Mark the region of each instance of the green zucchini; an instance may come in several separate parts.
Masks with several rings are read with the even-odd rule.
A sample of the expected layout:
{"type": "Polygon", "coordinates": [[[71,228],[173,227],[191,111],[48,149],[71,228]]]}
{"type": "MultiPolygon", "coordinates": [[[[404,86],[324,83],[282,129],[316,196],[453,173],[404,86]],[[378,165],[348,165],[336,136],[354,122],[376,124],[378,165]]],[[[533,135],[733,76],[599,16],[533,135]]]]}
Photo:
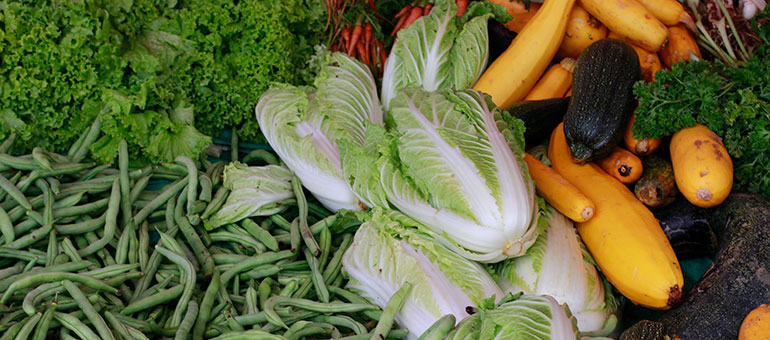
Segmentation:
{"type": "Polygon", "coordinates": [[[547,140],[553,130],[563,119],[569,104],[569,97],[565,98],[556,98],[540,100],[532,100],[517,102],[507,109],[510,115],[523,121],[526,129],[524,134],[526,147],[529,148],[547,140]]]}
{"type": "Polygon", "coordinates": [[[572,96],[564,120],[564,133],[574,161],[580,163],[600,159],[609,154],[622,139],[625,127],[634,109],[635,101],[632,91],[634,83],[640,79],[640,66],[637,54],[631,46],[623,40],[610,38],[600,40],[587,47],[578,58],[573,75],[572,96]]]}

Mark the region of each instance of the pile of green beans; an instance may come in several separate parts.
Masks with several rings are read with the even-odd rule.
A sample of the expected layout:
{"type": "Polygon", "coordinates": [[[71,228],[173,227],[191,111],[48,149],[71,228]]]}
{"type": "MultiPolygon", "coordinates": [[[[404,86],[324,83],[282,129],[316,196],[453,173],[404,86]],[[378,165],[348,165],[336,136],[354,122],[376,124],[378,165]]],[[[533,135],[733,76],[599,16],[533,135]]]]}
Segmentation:
{"type": "MultiPolygon", "coordinates": [[[[408,331],[392,327],[394,318],[411,287],[404,286],[384,310],[345,288],[348,279],[341,273],[342,254],[352,242],[358,220],[331,213],[305,197],[298,179],[293,180],[296,198],[281,214],[250,218],[207,232],[203,223],[223,206],[229,192],[222,184],[223,162],[179,157],[172,163],[138,168],[131,165],[125,141],[120,141],[116,164],[95,164],[85,161],[86,149],[96,140],[98,129],[95,125],[64,156],[37,148],[29,155],[10,155],[13,137],[0,144],[0,333],[4,339],[176,339],[397,339],[405,337],[408,331]]],[[[277,157],[261,149],[243,159],[257,164],[276,163],[277,157]]]]}

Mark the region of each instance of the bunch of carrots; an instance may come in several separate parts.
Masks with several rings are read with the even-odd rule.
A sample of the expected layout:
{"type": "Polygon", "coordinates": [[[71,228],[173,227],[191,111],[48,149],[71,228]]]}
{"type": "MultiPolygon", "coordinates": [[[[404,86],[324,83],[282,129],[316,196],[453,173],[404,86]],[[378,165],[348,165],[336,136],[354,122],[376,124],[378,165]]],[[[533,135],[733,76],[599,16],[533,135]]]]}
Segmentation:
{"type": "Polygon", "coordinates": [[[343,51],[352,57],[360,60],[365,64],[381,70],[387,57],[387,53],[382,40],[375,37],[372,23],[369,21],[364,22],[360,18],[352,27],[348,26],[344,26],[341,30],[341,39],[336,43],[332,45],[332,51],[343,51]]]}
{"type": "Polygon", "coordinates": [[[381,74],[383,70],[386,57],[388,53],[385,43],[385,36],[380,33],[381,27],[379,22],[380,16],[373,0],[326,0],[328,10],[327,31],[329,31],[330,40],[329,47],[334,52],[342,52],[359,60],[381,74]]]}
{"type": "MultiPolygon", "coordinates": [[[[395,36],[402,29],[407,27],[421,17],[429,14],[434,4],[426,0],[416,0],[412,4],[408,4],[396,14],[393,21],[396,22],[393,30],[389,36],[395,36]]],[[[456,0],[456,3],[459,9],[457,16],[461,16],[464,12],[468,5],[469,0],[456,0]]]]}

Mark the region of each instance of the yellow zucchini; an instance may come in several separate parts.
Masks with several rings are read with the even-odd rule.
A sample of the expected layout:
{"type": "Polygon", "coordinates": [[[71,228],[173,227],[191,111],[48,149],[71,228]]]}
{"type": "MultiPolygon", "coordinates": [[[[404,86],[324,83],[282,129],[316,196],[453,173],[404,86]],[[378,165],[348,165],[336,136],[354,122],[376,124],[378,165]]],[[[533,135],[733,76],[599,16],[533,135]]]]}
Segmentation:
{"type": "Polygon", "coordinates": [[[733,183],[733,166],[732,161],[720,137],[704,125],[698,124],[696,126],[682,129],[673,135],[670,144],[671,159],[677,186],[682,194],[694,205],[706,208],[715,206],[723,202],[730,193],[733,183]]]}
{"type": "Polygon", "coordinates": [[[668,35],[668,31],[665,25],[658,20],[655,16],[640,3],[635,0],[616,0],[612,1],[602,0],[580,0],[580,4],[590,13],[597,18],[610,30],[616,33],[648,51],[655,52],[659,51],[665,43],[668,35]]]}
{"type": "Polygon", "coordinates": [[[659,20],[664,24],[668,26],[675,25],[681,22],[686,24],[694,30],[696,27],[693,19],[685,10],[683,5],[678,0],[637,0],[646,8],[659,20]]]}
{"type": "Polygon", "coordinates": [[[567,217],[576,222],[584,222],[590,219],[594,213],[594,204],[582,192],[551,168],[544,164],[528,153],[525,153],[524,160],[528,166],[530,175],[535,182],[536,192],[550,204],[567,217]]]}
{"type": "Polygon", "coordinates": [[[572,74],[575,64],[575,60],[571,58],[564,58],[559,64],[555,64],[549,68],[523,100],[539,100],[563,97],[570,88],[572,83],[572,74]]]}
{"type": "Polygon", "coordinates": [[[603,273],[614,287],[635,304],[655,309],[667,309],[679,303],[682,297],[683,277],[679,263],[666,236],[653,215],[634,195],[626,186],[607,174],[597,165],[589,162],[582,165],[574,163],[565,139],[563,123],[554,130],[551,137],[548,156],[554,169],[584,193],[595,205],[594,215],[589,221],[576,224],[578,232],[590,252],[603,273]]]}
{"type": "Polygon", "coordinates": [[[496,105],[504,109],[521,100],[531,89],[549,65],[557,50],[565,33],[567,18],[576,0],[549,0],[540,8],[532,19],[522,30],[507,49],[486,69],[472,89],[489,94],[496,105]]]}
{"type": "Polygon", "coordinates": [[[702,58],[698,45],[693,36],[683,24],[668,27],[669,31],[669,44],[659,52],[660,58],[666,66],[671,67],[675,64],[681,61],[688,61],[695,57],[699,59],[702,58]]]}
{"type": "Polygon", "coordinates": [[[607,33],[607,28],[600,22],[580,6],[574,5],[568,21],[565,35],[555,57],[560,59],[567,57],[577,59],[581,52],[592,43],[606,37],[607,33]]]}
{"type": "Polygon", "coordinates": [[[635,119],[635,115],[632,114],[624,134],[624,141],[626,148],[637,155],[642,156],[649,155],[654,151],[660,146],[662,141],[660,138],[652,139],[645,139],[639,140],[633,137],[633,126],[635,119]]]}
{"type": "Polygon", "coordinates": [[[626,184],[635,182],[641,177],[643,170],[642,162],[641,159],[629,151],[616,146],[610,154],[597,162],[600,167],[607,173],[621,182],[626,184]]]}

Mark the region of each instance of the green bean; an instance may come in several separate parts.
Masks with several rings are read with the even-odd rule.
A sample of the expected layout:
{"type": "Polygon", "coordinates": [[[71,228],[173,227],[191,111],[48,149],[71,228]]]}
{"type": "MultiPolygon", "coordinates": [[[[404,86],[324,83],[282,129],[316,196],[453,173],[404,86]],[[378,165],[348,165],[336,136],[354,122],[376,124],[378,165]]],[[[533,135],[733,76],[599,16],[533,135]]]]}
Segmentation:
{"type": "Polygon", "coordinates": [[[15,265],[17,266],[8,267],[3,269],[0,269],[0,280],[2,280],[14,275],[18,274],[22,272],[23,266],[19,265],[15,265]]]}
{"type": "MultiPolygon", "coordinates": [[[[330,293],[338,296],[343,298],[351,303],[364,304],[369,303],[366,299],[358,295],[334,285],[328,286],[330,293]]],[[[366,316],[373,320],[379,320],[381,317],[382,311],[378,310],[370,310],[363,312],[366,316]]]]}
{"type": "Polygon", "coordinates": [[[210,277],[214,270],[214,262],[210,254],[195,230],[186,218],[184,218],[182,213],[186,195],[180,195],[176,203],[176,206],[174,212],[174,218],[187,243],[192,249],[205,277],[210,277]]]}
{"type": "Polygon", "coordinates": [[[351,330],[357,335],[367,334],[367,330],[364,325],[356,321],[352,318],[348,316],[344,315],[319,315],[312,318],[313,321],[317,322],[321,322],[331,324],[335,326],[347,328],[351,330]]]}
{"type": "Polygon", "coordinates": [[[276,265],[270,264],[266,264],[268,265],[263,265],[255,268],[247,272],[245,276],[252,279],[257,279],[274,275],[282,271],[282,267],[276,265]]]}
{"type": "Polygon", "coordinates": [[[308,310],[322,313],[345,312],[360,312],[368,310],[379,310],[378,306],[367,303],[363,304],[349,303],[344,303],[340,301],[333,301],[329,303],[320,303],[315,301],[303,299],[297,299],[281,296],[273,296],[266,301],[264,309],[270,323],[286,328],[288,328],[286,325],[275,312],[275,308],[281,305],[288,305],[308,310]]]}
{"type": "Polygon", "coordinates": [[[33,148],[32,153],[33,160],[37,163],[39,167],[45,169],[52,170],[50,162],[45,156],[41,147],[38,146],[33,148]]]}
{"type": "Polygon", "coordinates": [[[15,239],[15,232],[11,221],[8,215],[4,209],[0,206],[0,233],[2,233],[5,244],[11,244],[15,239]]]}
{"type": "Polygon", "coordinates": [[[95,333],[92,330],[76,317],[72,315],[58,312],[54,312],[54,319],[60,323],[63,327],[72,332],[82,339],[87,340],[100,340],[99,336],[95,333]]]}
{"type": "Polygon", "coordinates": [[[212,180],[212,184],[215,186],[219,185],[223,178],[223,174],[226,163],[222,162],[218,162],[208,169],[207,170],[207,174],[212,180]]]}
{"type": "Polygon", "coordinates": [[[273,334],[260,330],[256,329],[251,329],[253,330],[241,331],[240,332],[234,331],[225,333],[218,336],[211,340],[289,340],[284,337],[279,335],[273,334]]]}
{"type": "Polygon", "coordinates": [[[37,179],[42,177],[41,174],[41,170],[37,169],[30,172],[17,183],[17,186],[20,192],[26,192],[27,190],[37,179]]]}
{"type": "Polygon", "coordinates": [[[40,169],[40,165],[32,158],[21,157],[17,157],[4,153],[0,153],[0,164],[4,165],[5,169],[30,170],[35,170],[40,169]]]}
{"type": "Polygon", "coordinates": [[[93,326],[96,328],[97,332],[102,339],[115,339],[105,321],[98,313],[79,288],[75,284],[68,280],[64,280],[62,284],[84,313],[93,326]]]}
{"type": "Polygon", "coordinates": [[[40,285],[26,294],[22,303],[22,308],[28,315],[32,315],[36,312],[35,307],[41,300],[47,297],[64,291],[65,290],[61,282],[54,282],[40,285]]]}
{"type": "MultiPolygon", "coordinates": [[[[22,175],[22,172],[16,172],[9,180],[12,184],[16,185],[19,181],[22,175]]],[[[7,192],[3,190],[4,191],[0,191],[0,201],[1,201],[5,200],[7,193],[7,192]]],[[[4,209],[6,208],[4,207],[3,207],[4,209]]]]}
{"type": "Polygon", "coordinates": [[[277,157],[273,154],[266,150],[258,149],[253,150],[243,158],[243,163],[249,163],[254,160],[261,160],[265,163],[271,165],[278,165],[279,161],[277,157]]]}
{"type": "Polygon", "coordinates": [[[223,186],[218,188],[213,197],[208,204],[201,215],[201,219],[207,220],[210,216],[218,211],[223,206],[226,201],[229,191],[230,190],[223,186]]]}
{"type": "Polygon", "coordinates": [[[26,340],[30,335],[39,321],[42,315],[39,313],[34,313],[28,320],[24,322],[24,325],[20,328],[18,333],[14,338],[14,340],[26,340]]]}
{"type": "Polygon", "coordinates": [[[221,286],[221,281],[219,271],[213,268],[212,277],[201,301],[200,308],[193,330],[193,340],[202,340],[205,332],[208,319],[211,314],[213,304],[221,286]]]}
{"type": "Polygon", "coordinates": [[[121,314],[128,315],[166,303],[174,300],[182,294],[185,288],[183,285],[178,285],[171,288],[162,290],[155,294],[142,298],[136,300],[125,307],[121,312],[121,314]]]}
{"type": "Polygon", "coordinates": [[[34,170],[39,172],[39,177],[50,177],[66,175],[70,175],[81,172],[85,170],[89,169],[94,166],[94,163],[68,163],[64,164],[53,164],[51,170],[34,170]]]}
{"type": "Polygon", "coordinates": [[[55,304],[49,304],[42,316],[37,326],[33,335],[32,340],[45,340],[48,331],[50,327],[51,320],[53,319],[53,315],[55,311],[55,304]]]}
{"type": "Polygon", "coordinates": [[[84,272],[81,274],[90,276],[96,279],[100,279],[102,280],[110,278],[132,270],[139,268],[139,264],[116,264],[84,272]]]}
{"type": "Polygon", "coordinates": [[[256,289],[251,285],[246,289],[245,301],[245,305],[244,312],[247,314],[253,314],[259,312],[258,305],[258,294],[256,289]]]}
{"type": "Polygon", "coordinates": [[[0,258],[11,258],[26,261],[28,262],[33,260],[39,256],[30,251],[25,251],[13,249],[3,246],[0,249],[0,258]]]}
{"type": "Polygon", "coordinates": [[[239,273],[267,263],[273,263],[279,260],[290,257],[294,254],[290,251],[284,250],[285,251],[269,252],[254,256],[244,261],[235,264],[233,268],[223,273],[221,277],[222,285],[226,285],[229,280],[239,273]]]}
{"type": "MultiPolygon", "coordinates": [[[[63,280],[69,280],[78,282],[88,287],[99,291],[103,291],[116,294],[120,292],[102,281],[84,275],[66,272],[56,271],[32,273],[29,275],[19,278],[9,285],[0,299],[0,303],[5,303],[12,294],[17,291],[38,283],[51,282],[63,280]]],[[[23,274],[17,275],[22,276],[23,274]]]]}
{"type": "Polygon", "coordinates": [[[319,263],[319,268],[325,268],[331,251],[332,245],[332,238],[331,233],[328,228],[324,228],[320,233],[319,240],[320,244],[319,245],[321,250],[321,254],[318,261],[319,263]]]}
{"type": "Polygon", "coordinates": [[[245,231],[256,239],[269,249],[273,251],[278,250],[278,244],[276,240],[268,231],[264,229],[258,224],[248,218],[241,221],[241,226],[245,231]]]}
{"type": "Polygon", "coordinates": [[[131,193],[129,174],[128,176],[129,168],[128,146],[125,139],[121,139],[118,145],[118,165],[119,171],[120,199],[120,204],[122,221],[121,225],[126,229],[132,217],[131,210],[131,206],[130,191],[131,193]]]}
{"type": "Polygon", "coordinates": [[[128,330],[124,324],[118,320],[114,314],[109,311],[105,311],[104,316],[105,320],[110,324],[111,328],[115,330],[122,338],[127,339],[131,339],[134,338],[130,335],[128,330]]]}
{"type": "Polygon", "coordinates": [[[128,263],[138,263],[139,243],[137,236],[136,227],[131,219],[128,227],[125,229],[129,229],[129,236],[128,259],[128,263]]]}
{"type": "Polygon", "coordinates": [[[44,207],[43,220],[41,224],[48,224],[53,222],[53,209],[54,199],[53,194],[47,181],[43,179],[39,179],[35,181],[36,186],[40,189],[43,194],[44,202],[44,207]]]}
{"type": "Polygon", "coordinates": [[[142,224],[139,230],[138,247],[138,261],[140,266],[143,270],[147,268],[147,264],[149,259],[149,243],[150,241],[148,224],[145,220],[142,224]]]}
{"type": "Polygon", "coordinates": [[[246,260],[251,256],[232,254],[212,254],[212,257],[216,265],[227,264],[234,264],[246,260]]]}
{"type": "Polygon", "coordinates": [[[130,225],[127,225],[124,229],[120,236],[117,244],[115,248],[116,249],[115,254],[115,259],[116,263],[121,264],[126,263],[128,257],[129,249],[129,235],[131,231],[130,225]]]}
{"type": "Polygon", "coordinates": [[[79,181],[82,182],[88,181],[98,175],[103,171],[108,168],[112,167],[112,164],[107,163],[109,164],[102,164],[95,167],[91,169],[85,174],[79,178],[79,181]]]}
{"type": "Polygon", "coordinates": [[[25,214],[31,219],[35,221],[38,225],[43,225],[45,224],[43,215],[36,211],[31,210],[27,210],[25,214]]]}
{"type": "Polygon", "coordinates": [[[24,195],[17,186],[12,183],[6,178],[4,176],[0,176],[0,189],[7,192],[8,196],[10,197],[23,207],[28,210],[32,210],[32,206],[24,195]]]}
{"type": "Polygon", "coordinates": [[[78,251],[78,254],[83,257],[87,256],[105,247],[114,236],[116,230],[117,216],[120,205],[120,193],[118,180],[114,180],[113,183],[105,218],[104,236],[97,241],[78,251]]]}
{"type": "MultiPolygon", "coordinates": [[[[385,337],[384,339],[400,339],[405,338],[408,334],[408,330],[400,329],[396,329],[390,331],[385,337]]],[[[356,335],[340,338],[340,340],[369,340],[371,336],[370,334],[365,334],[363,335],[356,335]]]]}
{"type": "Polygon", "coordinates": [[[293,253],[299,253],[302,241],[300,228],[299,225],[299,218],[295,218],[291,223],[290,238],[290,248],[293,253]]]}
{"type": "Polygon", "coordinates": [[[62,184],[60,195],[70,194],[83,192],[91,194],[98,194],[106,191],[111,188],[111,182],[100,183],[86,182],[79,182],[71,184],[62,184]]]}
{"type": "Polygon", "coordinates": [[[315,288],[316,294],[322,302],[329,303],[329,293],[324,281],[321,271],[319,267],[318,259],[311,254],[309,249],[305,248],[304,251],[305,257],[311,269],[311,279],[312,283],[315,288]]]}
{"type": "Polygon", "coordinates": [[[223,314],[225,317],[227,324],[229,328],[235,331],[244,331],[245,329],[234,319],[232,311],[232,310],[231,306],[230,308],[226,308],[223,314]]]}
{"type": "Polygon", "coordinates": [[[54,210],[54,218],[58,218],[74,216],[87,214],[101,209],[108,206],[110,200],[109,198],[106,198],[95,201],[81,205],[63,208],[54,210]]]}
{"type": "Polygon", "coordinates": [[[12,147],[17,136],[17,132],[12,132],[0,145],[0,153],[7,153],[8,150],[12,147]]]}
{"type": "Polygon", "coordinates": [[[269,219],[277,226],[282,229],[286,231],[291,231],[292,227],[290,222],[280,215],[276,214],[269,216],[269,219]]]}
{"type": "MultiPolygon", "coordinates": [[[[148,260],[148,265],[144,270],[146,274],[142,279],[138,282],[134,291],[135,293],[134,298],[142,295],[144,291],[148,288],[152,278],[155,274],[161,262],[161,256],[159,252],[153,251],[148,260]]],[[[179,229],[174,225],[170,225],[170,227],[167,231],[167,235],[172,238],[175,236],[179,229]]],[[[173,210],[174,205],[172,201],[169,204],[173,210]]],[[[163,244],[162,240],[158,242],[158,246],[163,244]]],[[[132,298],[131,302],[135,301],[132,298]]]]}
{"type": "MultiPolygon", "coordinates": [[[[22,320],[16,324],[21,323],[22,323],[24,319],[28,318],[29,317],[25,314],[24,310],[16,310],[16,311],[5,314],[0,321],[0,330],[2,330],[2,327],[6,327],[19,317],[22,317],[22,320]]],[[[20,325],[19,328],[21,327],[20,325]]]]}
{"type": "Polygon", "coordinates": [[[15,249],[19,250],[30,246],[41,240],[45,239],[49,233],[53,228],[53,220],[51,222],[22,237],[17,239],[10,243],[5,245],[6,248],[15,249]]]}
{"type": "Polygon", "coordinates": [[[265,246],[260,243],[249,235],[247,234],[234,233],[226,231],[211,232],[209,236],[213,242],[233,242],[241,245],[242,246],[252,248],[258,254],[264,253],[266,249],[265,246]]]}
{"type": "Polygon", "coordinates": [[[56,239],[56,234],[54,230],[50,230],[48,239],[49,241],[47,249],[47,258],[45,266],[49,267],[53,265],[57,255],[59,254],[58,243],[56,239]]]}
{"type": "Polygon", "coordinates": [[[80,193],[75,193],[71,195],[64,196],[58,195],[59,200],[55,201],[53,205],[53,209],[59,209],[68,207],[72,207],[81,201],[85,193],[79,192],[80,193]]]}
{"type": "Polygon", "coordinates": [[[198,199],[205,202],[210,202],[212,198],[213,184],[211,180],[207,175],[203,174],[199,174],[198,178],[201,189],[198,199]]]}
{"type": "Polygon", "coordinates": [[[146,206],[139,211],[134,215],[134,224],[140,224],[154,211],[159,207],[165,203],[179,192],[187,183],[187,177],[184,177],[166,186],[160,194],[155,198],[146,206]]]}
{"type": "Polygon", "coordinates": [[[239,140],[238,136],[237,129],[234,125],[231,129],[231,140],[230,144],[231,154],[231,161],[236,162],[234,161],[238,161],[239,157],[239,140]]]}
{"type": "Polygon", "coordinates": [[[193,209],[193,204],[197,198],[198,176],[197,167],[192,159],[188,157],[184,156],[178,156],[174,159],[176,163],[186,166],[188,174],[187,199],[186,211],[190,214],[193,209]]]}
{"type": "Polygon", "coordinates": [[[177,265],[182,273],[182,275],[184,286],[184,291],[178,302],[171,319],[170,326],[175,327],[181,323],[184,313],[193,293],[196,278],[194,269],[191,262],[185,257],[163,247],[156,247],[156,251],[158,251],[164,256],[177,265]]]}
{"type": "Polygon", "coordinates": [[[387,333],[391,330],[395,317],[403,307],[412,288],[411,283],[405,282],[390,298],[386,305],[374,331],[369,340],[380,340],[384,338],[387,333]]]}
{"type": "Polygon", "coordinates": [[[291,340],[297,340],[301,339],[306,336],[312,335],[323,334],[329,334],[336,330],[332,325],[324,326],[319,326],[324,324],[313,323],[299,330],[295,333],[288,337],[291,340]]]}
{"type": "Polygon", "coordinates": [[[32,269],[36,265],[40,258],[37,255],[33,260],[26,264],[23,270],[22,269],[22,273],[25,273],[32,269]]]}
{"type": "Polygon", "coordinates": [[[71,155],[74,161],[79,161],[85,157],[91,144],[98,138],[101,127],[101,121],[100,116],[97,116],[87,132],[82,144],[78,148],[75,152],[71,155]]]}
{"type": "Polygon", "coordinates": [[[175,336],[174,340],[183,340],[187,339],[187,337],[193,326],[198,313],[198,305],[195,300],[191,300],[188,306],[184,317],[178,327],[175,336]]]}
{"type": "MultiPolygon", "coordinates": [[[[151,177],[148,175],[139,178],[134,184],[129,194],[130,203],[134,203],[138,199],[140,195],[149,183],[151,177]]],[[[153,196],[154,199],[157,196],[153,196]]]]}
{"type": "Polygon", "coordinates": [[[82,234],[100,229],[105,224],[106,220],[106,212],[99,217],[71,224],[63,225],[55,225],[54,228],[59,234],[67,235],[71,235],[82,234]]]}
{"type": "Polygon", "coordinates": [[[340,245],[329,262],[323,273],[324,282],[328,285],[338,277],[342,266],[342,257],[347,249],[352,243],[353,239],[351,234],[344,234],[340,245]]]}

